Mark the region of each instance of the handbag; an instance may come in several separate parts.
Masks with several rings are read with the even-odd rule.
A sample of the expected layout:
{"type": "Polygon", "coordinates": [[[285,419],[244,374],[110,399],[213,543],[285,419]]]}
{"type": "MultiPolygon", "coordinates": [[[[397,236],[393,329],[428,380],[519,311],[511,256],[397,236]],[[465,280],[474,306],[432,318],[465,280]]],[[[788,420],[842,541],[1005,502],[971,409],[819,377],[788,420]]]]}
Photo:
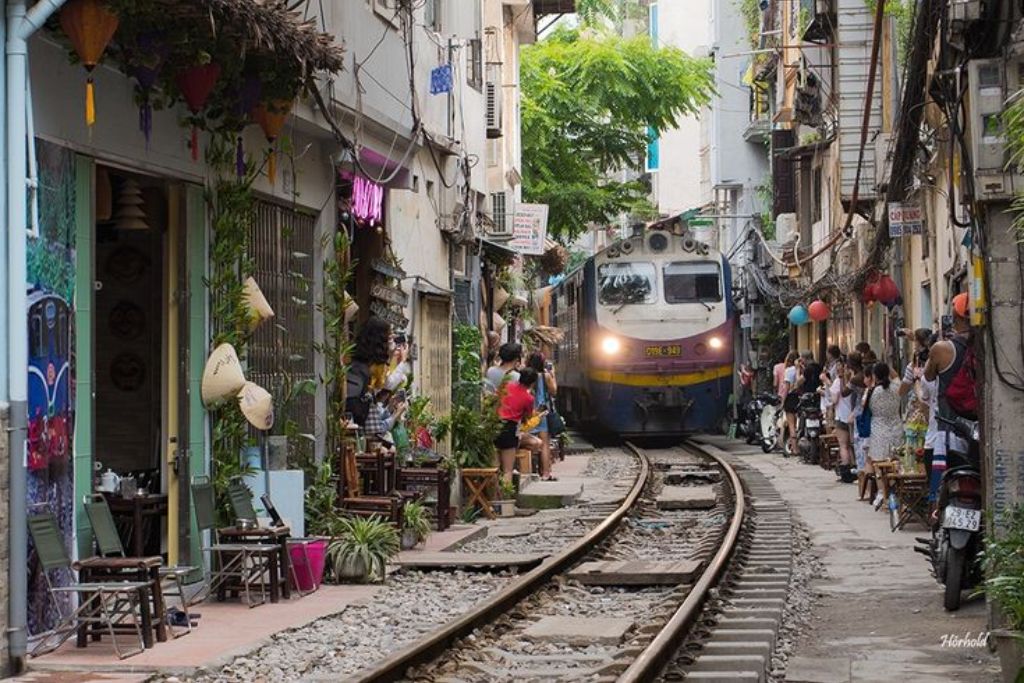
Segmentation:
{"type": "Polygon", "coordinates": [[[557,411],[553,400],[549,399],[547,403],[548,412],[546,417],[549,437],[557,437],[566,431],[566,427],[564,421],[557,411]]]}
{"type": "Polygon", "coordinates": [[[870,407],[870,402],[874,387],[872,387],[868,394],[864,407],[860,415],[856,419],[857,436],[863,439],[871,437],[871,427],[872,413],[870,407]]]}

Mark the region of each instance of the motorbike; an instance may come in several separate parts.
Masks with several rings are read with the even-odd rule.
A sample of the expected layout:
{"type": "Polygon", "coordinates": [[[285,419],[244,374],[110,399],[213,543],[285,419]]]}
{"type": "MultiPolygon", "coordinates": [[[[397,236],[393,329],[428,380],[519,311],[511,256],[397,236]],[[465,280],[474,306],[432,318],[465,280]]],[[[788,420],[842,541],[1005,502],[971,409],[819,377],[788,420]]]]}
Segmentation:
{"type": "Polygon", "coordinates": [[[940,482],[931,538],[917,538],[919,545],[914,549],[930,558],[932,572],[937,581],[944,585],[944,606],[947,611],[956,611],[960,606],[962,590],[978,585],[984,578],[977,558],[983,547],[983,505],[978,422],[960,417],[950,420],[937,416],[938,421],[946,424],[951,431],[967,443],[966,453],[947,448],[947,467],[940,482]]]}
{"type": "Polygon", "coordinates": [[[760,443],[761,437],[760,417],[766,394],[756,394],[742,405],[739,408],[737,419],[737,434],[744,437],[748,444],[760,443]]]}
{"type": "Polygon", "coordinates": [[[800,396],[798,411],[797,436],[797,448],[802,461],[809,464],[817,464],[820,458],[820,437],[823,431],[823,418],[820,406],[820,397],[815,393],[805,393],[800,396]]]}
{"type": "Polygon", "coordinates": [[[764,453],[769,453],[775,449],[779,440],[780,423],[783,419],[782,414],[781,400],[778,396],[771,394],[760,394],[756,399],[760,405],[758,416],[758,433],[760,445],[764,453]]]}

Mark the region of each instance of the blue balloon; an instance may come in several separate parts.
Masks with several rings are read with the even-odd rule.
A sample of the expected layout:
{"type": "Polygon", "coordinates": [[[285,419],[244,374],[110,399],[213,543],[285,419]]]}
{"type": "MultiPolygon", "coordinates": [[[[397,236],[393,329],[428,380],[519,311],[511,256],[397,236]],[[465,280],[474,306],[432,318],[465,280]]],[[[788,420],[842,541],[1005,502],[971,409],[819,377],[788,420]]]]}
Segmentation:
{"type": "Polygon", "coordinates": [[[808,322],[809,318],[808,310],[802,305],[797,305],[792,307],[788,314],[788,318],[792,325],[799,326],[808,322]]]}

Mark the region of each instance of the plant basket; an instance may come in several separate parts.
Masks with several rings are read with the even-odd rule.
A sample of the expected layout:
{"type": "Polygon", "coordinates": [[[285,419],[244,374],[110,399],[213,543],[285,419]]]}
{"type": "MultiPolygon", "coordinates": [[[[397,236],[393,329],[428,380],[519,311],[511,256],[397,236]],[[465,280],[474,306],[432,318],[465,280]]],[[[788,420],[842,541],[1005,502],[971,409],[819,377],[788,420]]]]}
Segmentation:
{"type": "Polygon", "coordinates": [[[1002,672],[1002,680],[1006,683],[1016,683],[1024,678],[1024,633],[1010,630],[993,630],[990,635],[995,641],[1000,660],[1002,672]]]}
{"type": "Polygon", "coordinates": [[[369,569],[361,557],[350,557],[345,559],[336,565],[337,578],[340,582],[357,583],[364,583],[368,581],[370,573],[369,569]]]}
{"type": "Polygon", "coordinates": [[[322,584],[325,566],[325,556],[328,543],[327,539],[313,539],[301,543],[289,544],[289,551],[291,563],[294,570],[292,577],[293,585],[302,592],[310,592],[317,589],[322,584]]]}

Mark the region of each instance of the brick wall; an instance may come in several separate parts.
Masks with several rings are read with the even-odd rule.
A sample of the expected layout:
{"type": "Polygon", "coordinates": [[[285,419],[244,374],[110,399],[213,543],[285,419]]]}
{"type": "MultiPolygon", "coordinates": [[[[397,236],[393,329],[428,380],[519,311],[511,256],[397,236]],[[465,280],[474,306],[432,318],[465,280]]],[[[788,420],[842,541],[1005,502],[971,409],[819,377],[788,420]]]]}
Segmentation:
{"type": "Polygon", "coordinates": [[[8,513],[9,488],[8,465],[8,446],[7,431],[9,415],[6,406],[1,406],[0,411],[0,649],[0,678],[10,675],[11,671],[8,656],[8,641],[6,636],[8,624],[8,600],[9,596],[8,579],[9,538],[8,513]]]}

